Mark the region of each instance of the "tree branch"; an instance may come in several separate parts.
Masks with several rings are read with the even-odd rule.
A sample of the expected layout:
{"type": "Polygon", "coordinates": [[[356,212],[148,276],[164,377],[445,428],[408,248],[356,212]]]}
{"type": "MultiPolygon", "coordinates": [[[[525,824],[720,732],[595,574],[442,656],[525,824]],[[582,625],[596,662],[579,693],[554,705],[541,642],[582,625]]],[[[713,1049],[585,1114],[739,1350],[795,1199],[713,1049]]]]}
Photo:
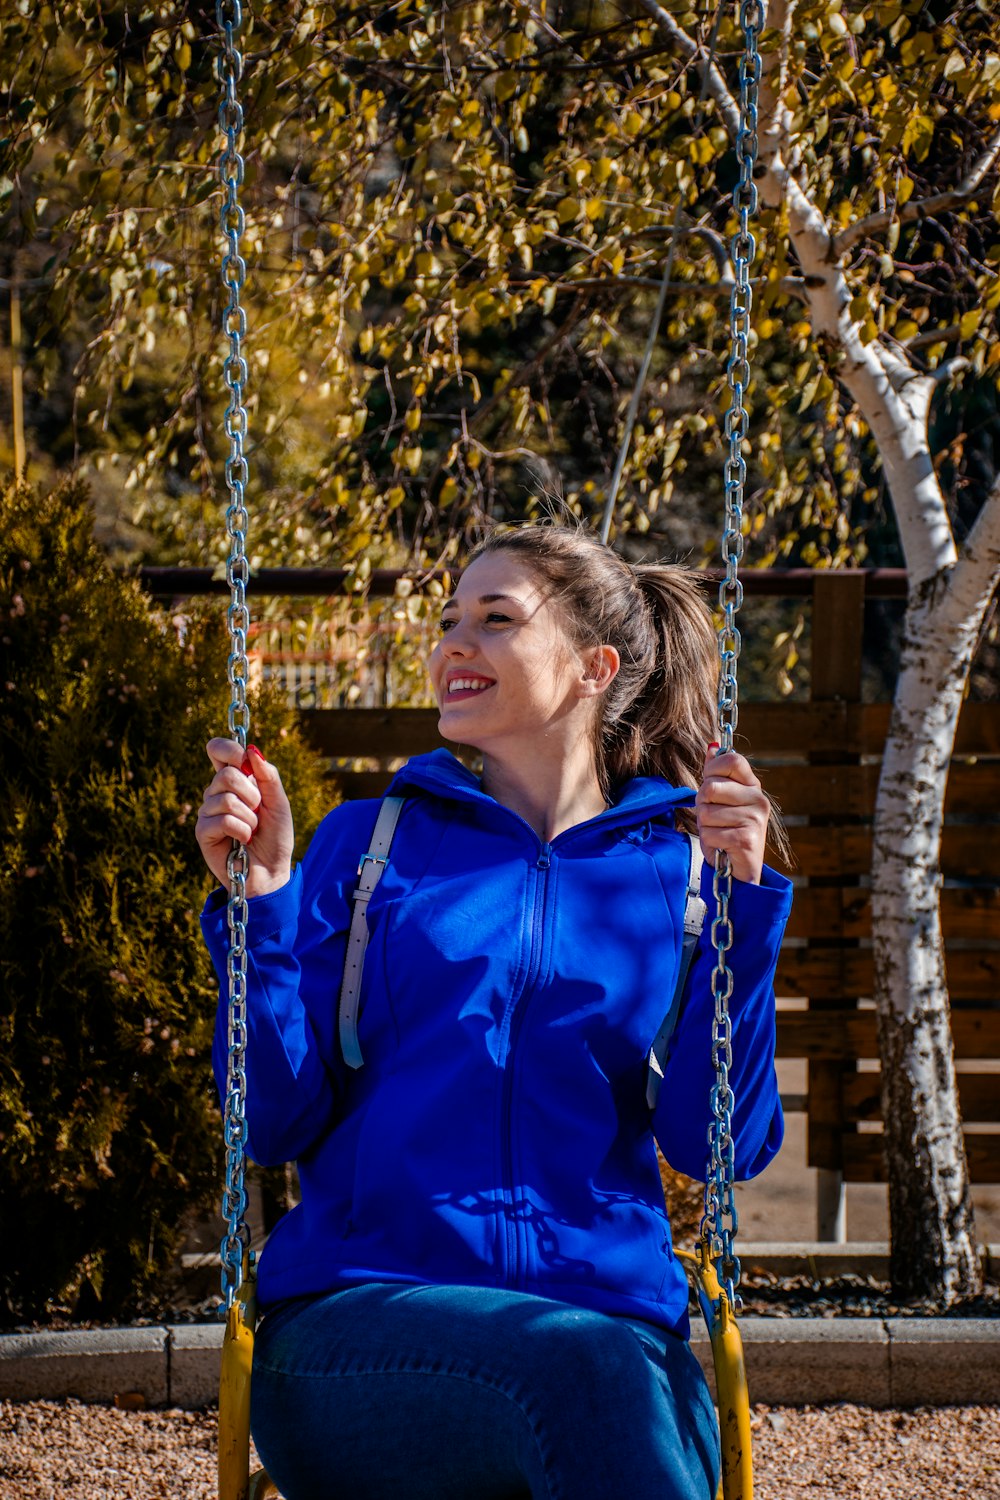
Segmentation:
{"type": "MultiPolygon", "coordinates": [[[[675,45],[684,56],[692,61],[701,54],[705,54],[705,48],[686,32],[670,14],[655,0],[638,0],[641,7],[657,26],[675,45]]],[[[739,107],[728,87],[724,77],[717,65],[706,57],[707,73],[707,92],[715,100],[730,138],[735,143],[739,129],[739,107]]]]}
{"type": "Polygon", "coordinates": [[[865,343],[859,321],[851,313],[852,296],[830,227],[800,179],[792,109],[786,102],[790,82],[786,71],[791,53],[795,0],[774,0],[769,20],[781,33],[781,46],[764,54],[759,103],[761,154],[767,170],[761,185],[766,201],[787,211],[790,238],[802,270],[815,332],[824,335],[842,356],[836,373],[856,401],[875,438],[881,456],[908,568],[915,583],[953,567],[957,555],[953,533],[929,449],[927,425],[935,381],[914,369],[902,346],[891,347],[878,338],[865,343]]]}
{"type": "Polygon", "coordinates": [[[998,474],[960,550],[957,561],[949,573],[944,598],[936,604],[951,626],[979,634],[990,603],[1000,584],[1000,474],[998,474]]]}
{"type": "MultiPolygon", "coordinates": [[[[615,288],[660,290],[662,279],[650,276],[583,277],[565,281],[551,281],[546,284],[558,293],[570,293],[580,290],[605,290],[615,288]]],[[[685,294],[712,297],[730,297],[734,282],[731,275],[716,282],[670,281],[667,287],[668,293],[679,295],[685,294]]],[[[785,295],[797,297],[805,303],[808,299],[805,283],[800,277],[784,277],[777,285],[778,291],[785,295]]],[[[528,275],[518,278],[508,278],[511,286],[530,286],[540,278],[528,275]]],[[[756,278],[750,284],[759,290],[773,283],[767,283],[765,278],[756,278]]]]}
{"type": "Polygon", "coordinates": [[[884,210],[869,215],[848,226],[834,237],[835,252],[838,257],[844,254],[863,238],[870,238],[889,228],[895,222],[904,225],[928,216],[951,209],[974,195],[985,177],[1000,161],[1000,128],[997,129],[986,150],[959,185],[918,201],[911,200],[902,206],[884,210]]]}
{"type": "Polygon", "coordinates": [[[699,224],[677,226],[650,226],[638,232],[636,237],[649,238],[673,237],[675,235],[686,235],[701,238],[705,243],[715,263],[721,278],[731,285],[734,279],[734,272],[726,243],[718,232],[707,225],[699,224]]]}

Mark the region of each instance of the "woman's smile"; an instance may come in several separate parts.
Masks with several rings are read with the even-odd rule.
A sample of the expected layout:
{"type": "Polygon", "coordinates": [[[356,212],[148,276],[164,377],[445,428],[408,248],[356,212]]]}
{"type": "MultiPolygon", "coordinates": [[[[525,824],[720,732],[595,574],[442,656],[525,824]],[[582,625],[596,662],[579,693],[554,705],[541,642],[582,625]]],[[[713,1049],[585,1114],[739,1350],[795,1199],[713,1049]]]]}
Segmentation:
{"type": "Polygon", "coordinates": [[[463,698],[473,697],[495,686],[495,680],[477,673],[453,671],[447,674],[445,683],[446,689],[446,700],[451,703],[463,698]]]}

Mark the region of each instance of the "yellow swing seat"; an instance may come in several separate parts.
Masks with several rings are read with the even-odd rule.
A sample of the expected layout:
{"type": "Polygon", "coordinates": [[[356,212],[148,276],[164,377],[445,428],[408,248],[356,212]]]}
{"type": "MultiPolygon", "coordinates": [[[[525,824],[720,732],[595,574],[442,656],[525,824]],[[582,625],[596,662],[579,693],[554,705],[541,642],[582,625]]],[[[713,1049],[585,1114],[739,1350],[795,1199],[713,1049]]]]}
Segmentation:
{"type": "MultiPolygon", "coordinates": [[[[749,1398],[741,1338],[737,1319],[711,1260],[707,1242],[702,1240],[694,1251],[676,1252],[696,1289],[711,1341],[716,1382],[722,1463],[722,1473],[717,1500],[753,1500],[752,1454],[749,1398]]],[[[250,1396],[254,1328],[256,1320],[256,1271],[250,1258],[239,1296],[228,1311],[224,1338],[220,1386],[218,1460],[219,1500],[281,1500],[280,1493],[264,1469],[250,1475],[250,1396]]]]}

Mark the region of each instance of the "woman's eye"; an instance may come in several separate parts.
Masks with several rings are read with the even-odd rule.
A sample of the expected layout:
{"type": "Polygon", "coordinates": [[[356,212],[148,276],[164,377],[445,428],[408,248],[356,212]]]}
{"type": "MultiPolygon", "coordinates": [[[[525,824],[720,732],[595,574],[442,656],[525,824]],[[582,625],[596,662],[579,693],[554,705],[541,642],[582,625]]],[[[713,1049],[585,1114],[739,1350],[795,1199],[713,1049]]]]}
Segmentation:
{"type": "Polygon", "coordinates": [[[440,621],[440,629],[441,633],[445,633],[453,627],[457,622],[452,618],[445,618],[440,621]]]}
{"type": "Polygon", "coordinates": [[[486,623],[509,623],[512,618],[498,612],[489,612],[486,617],[486,623]]]}

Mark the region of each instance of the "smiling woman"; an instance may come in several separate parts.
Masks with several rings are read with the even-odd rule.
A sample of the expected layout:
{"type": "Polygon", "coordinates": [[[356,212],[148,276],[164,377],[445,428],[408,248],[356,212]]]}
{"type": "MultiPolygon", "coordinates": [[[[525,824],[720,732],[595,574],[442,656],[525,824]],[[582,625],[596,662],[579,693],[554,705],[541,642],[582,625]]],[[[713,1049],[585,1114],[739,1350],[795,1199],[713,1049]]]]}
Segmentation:
{"type": "MultiPolygon", "coordinates": [[[[298,1159],[303,1201],[274,1230],[261,1260],[258,1290],[264,1313],[254,1352],[253,1427],[258,1449],[287,1500],[327,1493],[509,1500],[565,1494],[583,1500],[629,1491],[637,1500],[711,1500],[718,1482],[718,1433],[705,1381],[688,1345],[687,1290],[662,1202],[655,1142],[675,1169],[703,1176],[712,1084],[713,945],[684,949],[685,922],[697,897],[694,850],[728,852],[734,877],[729,913],[740,1047],[731,1064],[733,1166],[741,1177],[758,1173],[778,1149],[783,1131],[774,1074],[773,972],[790,899],[789,884],[762,863],[770,805],[746,760],[712,752],[718,666],[710,615],[692,576],[671,566],[632,567],[586,534],[548,525],[492,534],[474,555],[445,607],[430,667],[443,736],[481,750],[481,779],[444,750],[410,760],[389,790],[402,804],[391,852],[375,831],[380,805],[362,802],[332,812],[293,871],[291,819],[276,766],[224,739],[208,745],[215,772],[198,817],[198,842],[221,883],[232,838],[248,849],[247,1150],[262,1164],[298,1159]],[[353,933],[359,856],[383,872],[367,889],[357,1057],[340,1052],[336,992],[353,933]],[[657,1056],[660,1086],[650,1094],[651,1053],[674,1009],[677,1019],[657,1056]]],[[[203,913],[205,935],[225,987],[228,948],[224,892],[218,891],[203,913]]],[[[226,1085],[226,998],[214,1050],[220,1089],[226,1085]]]]}

